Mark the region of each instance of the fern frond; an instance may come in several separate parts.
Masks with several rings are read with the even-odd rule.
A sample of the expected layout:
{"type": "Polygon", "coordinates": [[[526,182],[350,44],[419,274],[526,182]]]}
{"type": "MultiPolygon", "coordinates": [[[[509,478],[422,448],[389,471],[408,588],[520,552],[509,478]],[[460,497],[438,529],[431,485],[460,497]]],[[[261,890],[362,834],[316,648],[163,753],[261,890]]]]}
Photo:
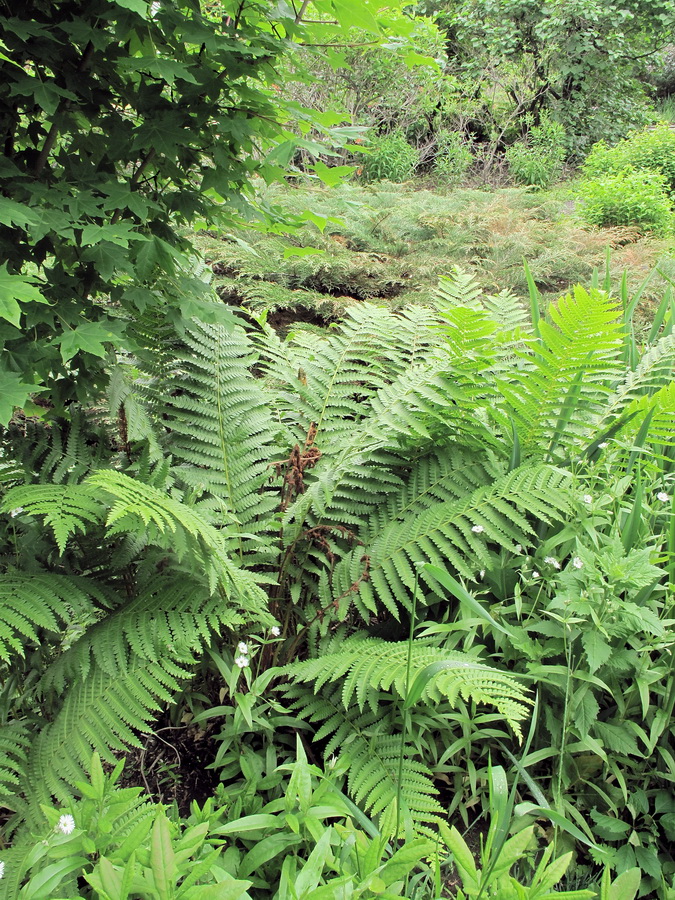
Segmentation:
{"type": "Polygon", "coordinates": [[[15,720],[0,727],[0,802],[4,806],[12,807],[15,801],[11,799],[16,793],[25,776],[29,750],[33,737],[26,723],[15,720]]]}
{"type": "Polygon", "coordinates": [[[477,311],[483,309],[480,299],[482,292],[480,285],[475,275],[456,265],[451,276],[439,276],[439,283],[436,290],[436,298],[441,308],[463,307],[477,311]]]}
{"type": "Polygon", "coordinates": [[[226,627],[232,629],[240,628],[246,620],[239,611],[226,605],[220,596],[210,597],[206,591],[184,580],[159,578],[130,602],[120,604],[116,610],[92,626],[45,671],[38,685],[40,693],[55,692],[60,695],[76,680],[85,681],[95,666],[111,677],[128,668],[130,660],[139,659],[160,663],[168,657],[179,663],[190,663],[196,654],[226,627]]]}
{"type": "Polygon", "coordinates": [[[26,781],[32,806],[48,801],[51,793],[61,800],[67,800],[76,782],[86,780],[87,767],[94,751],[111,764],[117,761],[112,751],[122,752],[129,748],[143,746],[137,734],[147,732],[157,713],[180,687],[181,682],[190,677],[190,669],[165,657],[160,664],[133,656],[125,669],[109,675],[96,666],[85,679],[70,686],[61,709],[53,722],[42,729],[29,756],[26,781]]]}
{"type": "Polygon", "coordinates": [[[51,573],[42,575],[6,574],[0,576],[0,660],[10,663],[14,653],[23,657],[25,640],[35,641],[39,639],[39,628],[57,634],[66,624],[85,620],[91,616],[93,609],[89,596],[84,592],[75,579],[51,573]]]}
{"type": "Polygon", "coordinates": [[[506,402],[506,414],[516,425],[524,455],[540,458],[553,451],[558,444],[568,447],[581,437],[586,437],[594,421],[600,415],[624,369],[621,359],[622,327],[618,306],[602,292],[593,290],[589,293],[576,286],[574,293],[560,300],[557,307],[552,307],[550,314],[554,325],[540,321],[541,340],[531,344],[531,352],[524,355],[529,368],[512,372],[508,380],[502,378],[500,387],[506,402]]]}
{"type": "Polygon", "coordinates": [[[264,489],[269,476],[269,462],[280,454],[275,438],[276,433],[261,382],[252,375],[251,368],[257,360],[252,345],[241,327],[228,330],[220,326],[193,321],[183,334],[188,351],[179,361],[181,371],[167,386],[162,418],[170,431],[168,449],[175,458],[183,463],[175,472],[185,483],[222,501],[226,513],[246,531],[251,531],[255,523],[268,515],[278,504],[278,492],[264,489]]]}
{"type": "MultiPolygon", "coordinates": [[[[315,724],[322,723],[314,736],[316,741],[330,737],[324,751],[326,759],[337,752],[348,765],[348,791],[356,803],[377,820],[381,833],[391,836],[395,832],[396,818],[396,801],[399,795],[398,774],[402,736],[384,733],[387,725],[383,724],[381,710],[374,714],[371,710],[361,711],[355,706],[346,708],[341,701],[338,688],[324,690],[318,699],[313,689],[301,684],[289,687],[286,694],[298,716],[315,724]]],[[[432,834],[439,821],[443,820],[443,808],[436,798],[438,793],[433,783],[431,771],[416,756],[415,748],[409,745],[404,748],[404,756],[400,787],[402,837],[410,826],[419,833],[432,834]]]]}
{"type": "MultiPolygon", "coordinates": [[[[490,563],[488,545],[493,544],[516,553],[516,543],[525,546],[532,544],[533,532],[530,516],[547,521],[563,515],[571,506],[567,495],[570,474],[553,467],[540,465],[522,467],[496,480],[492,485],[480,487],[462,498],[431,505],[422,511],[414,508],[406,512],[402,519],[390,521],[383,529],[381,520],[375,515],[364,540],[367,548],[367,566],[364,571],[364,549],[354,550],[335,567],[332,580],[334,597],[350,594],[361,614],[366,616],[377,610],[379,601],[397,618],[401,606],[410,609],[416,564],[429,562],[443,566],[450,563],[461,576],[471,579],[479,567],[488,567],[490,563]]],[[[422,578],[434,592],[434,580],[423,571],[422,578]]]]}
{"type": "Polygon", "coordinates": [[[105,511],[97,497],[80,485],[47,485],[28,484],[9,489],[0,506],[0,511],[9,512],[20,507],[26,514],[43,516],[45,525],[52,528],[59,550],[63,555],[68,540],[71,535],[78,532],[85,533],[88,526],[101,521],[105,511]]]}
{"type": "MultiPolygon", "coordinates": [[[[600,432],[630,408],[632,412],[639,407],[653,404],[646,404],[645,399],[659,392],[673,382],[673,375],[675,371],[675,333],[662,338],[642,355],[635,369],[627,372],[626,376],[610,398],[597,423],[596,430],[600,432]]],[[[630,430],[637,430],[634,422],[630,430]]]]}
{"type": "MultiPolygon", "coordinates": [[[[360,712],[368,705],[373,714],[377,714],[381,699],[380,690],[395,693],[403,701],[406,697],[406,685],[408,642],[390,642],[379,639],[354,636],[345,640],[334,653],[322,653],[319,658],[290,664],[284,671],[294,682],[313,682],[315,693],[327,683],[341,681],[341,701],[344,708],[349,710],[355,700],[360,712]]],[[[432,664],[442,662],[448,666],[428,681],[422,696],[429,702],[438,702],[443,696],[454,706],[458,697],[495,706],[520,737],[520,724],[528,714],[528,696],[512,674],[495,669],[464,653],[447,651],[416,639],[412,645],[411,683],[419,673],[432,664]]]]}

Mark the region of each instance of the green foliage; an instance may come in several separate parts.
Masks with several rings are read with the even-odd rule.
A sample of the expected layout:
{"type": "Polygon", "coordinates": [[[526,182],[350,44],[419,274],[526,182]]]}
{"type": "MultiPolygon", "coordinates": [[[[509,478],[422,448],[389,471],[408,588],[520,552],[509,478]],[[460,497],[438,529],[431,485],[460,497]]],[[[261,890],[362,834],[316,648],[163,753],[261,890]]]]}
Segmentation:
{"type": "Polygon", "coordinates": [[[436,133],[436,154],[434,164],[434,175],[442,182],[448,184],[456,184],[462,181],[473,161],[473,155],[463,135],[459,131],[442,130],[436,133]]]}
{"type": "Polygon", "coordinates": [[[624,136],[629,128],[644,125],[649,120],[648,101],[642,76],[654,53],[662,48],[664,35],[672,34],[675,11],[672,1],[622,3],[615,0],[599,5],[591,0],[569,5],[565,0],[528,0],[504,4],[495,0],[468,0],[450,5],[427,0],[423,5],[447,32],[454,72],[467,81],[467,94],[479,99],[477,116],[492,140],[509,139],[524,115],[546,109],[564,127],[571,156],[582,159],[592,144],[603,138],[613,141],[624,136]]]}
{"type": "Polygon", "coordinates": [[[661,124],[653,128],[634,133],[614,146],[609,146],[603,141],[594,145],[583,165],[584,174],[591,178],[607,175],[617,175],[628,167],[639,171],[654,172],[662,175],[669,193],[675,191],[675,132],[668,124],[661,124]]]}
{"type": "Polygon", "coordinates": [[[559,176],[566,153],[565,146],[565,132],[561,125],[544,117],[540,124],[529,129],[526,141],[516,143],[507,149],[506,156],[510,173],[518,183],[545,189],[559,176]]]}
{"type": "MultiPolygon", "coordinates": [[[[131,322],[152,313],[165,325],[198,315],[209,321],[229,321],[228,313],[215,303],[208,285],[195,271],[193,251],[183,226],[227,225],[279,216],[256,205],[250,179],[279,180],[297,147],[314,156],[351,135],[329,131],[343,119],[324,110],[315,114],[270,89],[279,57],[312,40],[312,27],[287,4],[282,8],[268,0],[242,7],[236,0],[201,7],[189,1],[155,5],[146,0],[78,2],[72,5],[31,0],[0,22],[0,99],[4,121],[0,165],[0,342],[5,350],[0,377],[3,424],[37,392],[52,416],[63,417],[72,400],[86,401],[105,386],[109,359],[139,339],[131,322]],[[324,145],[287,129],[286,122],[298,119],[328,141],[324,145]]],[[[318,42],[329,40],[354,13],[376,44],[385,28],[397,35],[396,9],[376,20],[368,2],[320,0],[318,42]],[[323,26],[324,12],[336,24],[323,26]]]]}
{"type": "Polygon", "coordinates": [[[619,172],[608,174],[583,181],[580,186],[581,213],[585,221],[594,226],[635,226],[643,231],[664,234],[671,232],[673,221],[673,211],[672,202],[668,194],[668,186],[664,177],[654,172],[626,168],[619,172]]]}
{"type": "Polygon", "coordinates": [[[419,160],[419,154],[415,147],[411,146],[402,131],[395,131],[380,137],[372,138],[368,148],[368,153],[364,154],[361,168],[363,176],[367,181],[379,181],[386,180],[394,182],[402,182],[412,177],[419,160]]]}

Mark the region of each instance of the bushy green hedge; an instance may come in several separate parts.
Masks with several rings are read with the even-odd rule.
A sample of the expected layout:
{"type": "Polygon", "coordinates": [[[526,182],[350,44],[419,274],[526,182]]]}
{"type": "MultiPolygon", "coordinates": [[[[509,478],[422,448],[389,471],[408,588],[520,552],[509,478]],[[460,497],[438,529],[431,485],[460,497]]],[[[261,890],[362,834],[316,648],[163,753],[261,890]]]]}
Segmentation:
{"type": "Polygon", "coordinates": [[[436,135],[436,141],[437,151],[434,166],[434,175],[442,182],[456,184],[462,180],[473,161],[473,155],[462,133],[450,130],[441,130],[436,135]]]}
{"type": "Polygon", "coordinates": [[[665,177],[653,171],[638,171],[630,166],[618,172],[610,172],[582,182],[579,193],[582,202],[581,213],[587,224],[599,226],[637,226],[642,230],[662,234],[672,229],[673,217],[673,207],[669,196],[665,177]]]}
{"type": "Polygon", "coordinates": [[[658,173],[664,177],[667,189],[671,192],[675,192],[675,131],[666,124],[662,124],[653,129],[634,133],[613,147],[608,147],[604,140],[595,144],[583,166],[584,174],[592,178],[608,175],[619,175],[627,166],[640,171],[645,170],[658,173]]]}
{"type": "Polygon", "coordinates": [[[531,128],[525,141],[519,141],[507,149],[506,156],[510,173],[517,183],[545,189],[560,173],[565,157],[565,132],[561,124],[543,118],[540,124],[531,128]]]}

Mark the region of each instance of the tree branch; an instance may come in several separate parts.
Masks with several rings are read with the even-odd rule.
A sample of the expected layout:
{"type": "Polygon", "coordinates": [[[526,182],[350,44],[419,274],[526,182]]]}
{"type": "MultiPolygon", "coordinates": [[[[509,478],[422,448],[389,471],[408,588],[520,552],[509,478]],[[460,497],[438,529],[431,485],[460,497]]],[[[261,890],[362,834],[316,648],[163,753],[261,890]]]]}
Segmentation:
{"type": "MultiPolygon", "coordinates": [[[[55,113],[55,117],[42,149],[36,161],[34,168],[34,174],[37,178],[41,173],[53,148],[59,133],[58,118],[58,114],[69,107],[70,101],[66,100],[60,103],[55,113]]],[[[93,43],[89,41],[84,50],[79,64],[77,70],[80,73],[84,72],[90,64],[94,49],[93,43]]]]}

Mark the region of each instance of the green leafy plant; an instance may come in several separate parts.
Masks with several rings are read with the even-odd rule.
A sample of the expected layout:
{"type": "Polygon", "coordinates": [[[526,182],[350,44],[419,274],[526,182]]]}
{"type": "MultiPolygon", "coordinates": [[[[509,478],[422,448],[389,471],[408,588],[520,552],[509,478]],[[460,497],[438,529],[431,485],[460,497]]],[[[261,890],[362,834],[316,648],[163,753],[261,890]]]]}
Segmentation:
{"type": "Polygon", "coordinates": [[[629,167],[640,172],[646,171],[658,173],[663,176],[669,192],[675,191],[675,132],[666,124],[660,124],[652,128],[633,133],[612,147],[601,141],[593,146],[582,167],[585,174],[592,179],[599,176],[620,174],[625,168],[629,167]]]}
{"type": "Polygon", "coordinates": [[[436,153],[433,170],[435,177],[445,184],[456,184],[462,181],[473,161],[473,155],[463,134],[457,131],[441,130],[436,133],[436,153]]]}
{"type": "Polygon", "coordinates": [[[361,166],[363,176],[366,180],[373,181],[389,180],[395,182],[401,182],[407,180],[413,175],[419,159],[419,153],[413,146],[409,144],[404,134],[399,131],[394,131],[388,134],[372,139],[368,148],[368,153],[363,155],[363,160],[361,166]]]}
{"type": "Polygon", "coordinates": [[[673,207],[667,192],[667,184],[664,177],[654,172],[626,168],[618,172],[583,181],[580,186],[581,214],[585,221],[595,226],[635,226],[643,231],[651,231],[661,234],[667,233],[672,229],[673,207]]]}
{"type": "Polygon", "coordinates": [[[564,129],[560,124],[544,117],[539,125],[529,128],[526,140],[513,144],[505,151],[510,173],[517,183],[542,188],[548,187],[560,173],[566,154],[564,129]]]}

